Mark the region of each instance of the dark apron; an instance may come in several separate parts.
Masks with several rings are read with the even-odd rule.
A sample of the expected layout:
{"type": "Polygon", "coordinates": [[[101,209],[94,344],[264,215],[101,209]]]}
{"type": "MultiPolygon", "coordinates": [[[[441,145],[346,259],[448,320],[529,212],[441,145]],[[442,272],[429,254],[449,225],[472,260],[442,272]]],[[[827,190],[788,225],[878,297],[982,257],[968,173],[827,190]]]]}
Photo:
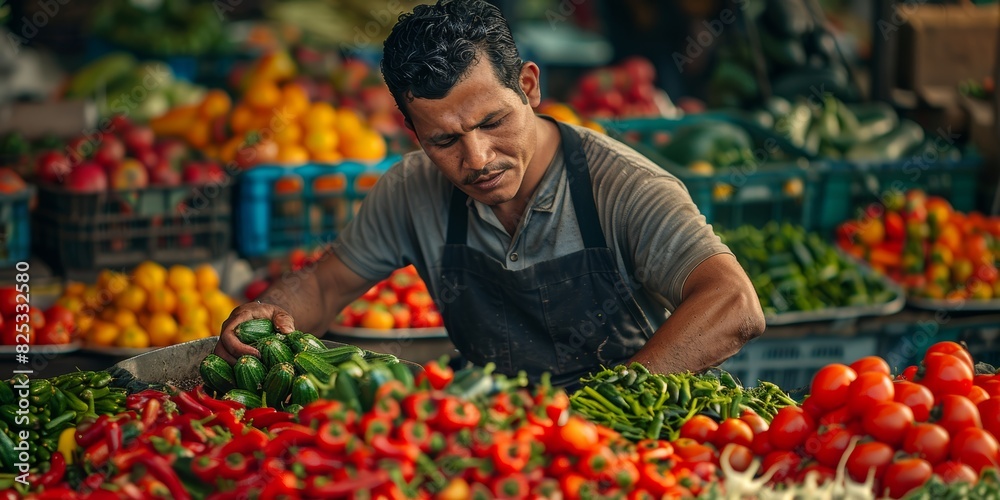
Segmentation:
{"type": "Polygon", "coordinates": [[[628,281],[622,277],[600,227],[588,166],[578,134],[567,126],[558,123],[571,197],[585,248],[570,254],[536,264],[522,270],[507,270],[501,262],[466,245],[469,207],[466,194],[455,187],[450,204],[446,245],[443,254],[438,291],[438,304],[450,339],[466,359],[479,366],[494,362],[499,373],[512,375],[523,369],[534,382],[543,372],[550,371],[554,385],[571,385],[590,372],[626,361],[644,345],[654,330],[632,294],[628,281]]]}

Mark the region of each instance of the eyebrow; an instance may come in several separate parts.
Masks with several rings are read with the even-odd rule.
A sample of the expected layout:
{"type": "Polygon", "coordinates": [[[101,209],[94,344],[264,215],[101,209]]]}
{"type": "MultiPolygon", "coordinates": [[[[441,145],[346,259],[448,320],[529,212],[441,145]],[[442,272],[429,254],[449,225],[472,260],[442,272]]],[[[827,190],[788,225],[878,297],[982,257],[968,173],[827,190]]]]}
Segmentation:
{"type": "MultiPolygon", "coordinates": [[[[456,138],[463,134],[453,133],[448,134],[444,133],[439,134],[434,134],[428,138],[430,142],[437,143],[445,142],[451,139],[456,138]]],[[[487,114],[481,121],[473,125],[469,130],[473,130],[490,122],[499,115],[505,112],[505,110],[497,110],[487,114]]]]}

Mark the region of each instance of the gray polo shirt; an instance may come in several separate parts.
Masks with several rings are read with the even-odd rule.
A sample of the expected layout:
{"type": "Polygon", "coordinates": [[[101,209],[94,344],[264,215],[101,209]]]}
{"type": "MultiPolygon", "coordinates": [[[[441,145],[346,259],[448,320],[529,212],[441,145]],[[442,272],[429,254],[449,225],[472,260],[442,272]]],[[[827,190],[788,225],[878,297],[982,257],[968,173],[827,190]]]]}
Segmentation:
{"type": "MultiPolygon", "coordinates": [[[[618,268],[655,330],[681,301],[685,280],[698,265],[713,255],[729,252],[700,213],[680,181],[631,148],[606,136],[581,127],[573,127],[581,136],[583,150],[589,163],[599,221],[582,221],[586,224],[599,223],[618,264],[618,268]]],[[[353,221],[346,226],[332,247],[350,269],[373,282],[387,277],[393,270],[413,263],[437,301],[448,284],[441,282],[439,272],[446,236],[449,204],[453,186],[422,151],[409,153],[383,175],[366,197],[353,221]]],[[[490,207],[469,198],[470,213],[467,244],[502,263],[506,269],[519,270],[584,248],[567,182],[565,164],[560,150],[551,162],[513,236],[508,234],[490,207]]]]}

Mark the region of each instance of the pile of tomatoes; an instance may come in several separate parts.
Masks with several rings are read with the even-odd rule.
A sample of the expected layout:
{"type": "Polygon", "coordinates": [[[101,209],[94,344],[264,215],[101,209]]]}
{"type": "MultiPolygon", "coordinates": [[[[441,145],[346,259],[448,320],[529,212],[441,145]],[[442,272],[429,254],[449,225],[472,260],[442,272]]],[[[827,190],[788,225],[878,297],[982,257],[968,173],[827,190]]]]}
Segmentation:
{"type": "Polygon", "coordinates": [[[341,326],[377,329],[421,328],[439,328],[443,326],[443,320],[425,284],[421,279],[412,265],[393,271],[390,277],[375,285],[359,298],[347,306],[335,319],[335,323],[341,326]]]}
{"type": "Polygon", "coordinates": [[[76,326],[73,313],[61,305],[54,305],[45,310],[29,304],[26,298],[29,294],[19,292],[16,286],[0,288],[0,344],[5,345],[30,344],[67,344],[72,341],[76,326]]]}

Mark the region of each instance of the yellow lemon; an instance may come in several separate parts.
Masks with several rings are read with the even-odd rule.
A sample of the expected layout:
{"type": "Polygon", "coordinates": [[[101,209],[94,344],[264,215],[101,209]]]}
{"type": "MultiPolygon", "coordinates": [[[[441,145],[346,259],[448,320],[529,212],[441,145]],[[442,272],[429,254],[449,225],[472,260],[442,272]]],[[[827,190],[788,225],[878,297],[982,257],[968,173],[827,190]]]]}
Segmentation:
{"type": "Polygon", "coordinates": [[[693,173],[701,175],[710,175],[714,174],[714,167],[707,161],[700,160],[692,162],[688,165],[688,169],[693,173]]]}
{"type": "Polygon", "coordinates": [[[104,304],[105,306],[110,299],[107,291],[102,292],[94,285],[88,285],[81,295],[81,299],[83,302],[85,307],[91,309],[100,309],[104,304]]]}
{"type": "Polygon", "coordinates": [[[167,283],[172,289],[176,291],[196,288],[196,283],[197,281],[195,272],[190,267],[179,265],[175,265],[170,267],[167,278],[167,283]]]}
{"type": "Polygon", "coordinates": [[[122,328],[138,324],[138,319],[135,313],[130,310],[122,308],[114,308],[110,321],[119,327],[122,328]]]}
{"type": "Polygon", "coordinates": [[[160,264],[150,261],[145,261],[137,266],[133,271],[132,275],[134,283],[148,292],[154,291],[162,287],[166,284],[167,274],[167,270],[160,264]]]}
{"type": "Polygon", "coordinates": [[[205,293],[211,290],[216,290],[219,288],[220,280],[219,276],[214,267],[208,264],[202,264],[194,270],[196,277],[197,287],[198,291],[205,293]]]}
{"type": "Polygon", "coordinates": [[[137,348],[145,348],[150,346],[150,339],[147,333],[138,325],[132,325],[121,330],[115,343],[118,347],[137,348]]]}
{"type": "Polygon", "coordinates": [[[129,285],[129,277],[123,273],[105,269],[101,271],[98,277],[97,284],[98,289],[110,291],[109,292],[114,295],[120,293],[129,285]]]}
{"type": "Polygon", "coordinates": [[[159,312],[151,315],[149,321],[147,331],[149,335],[151,343],[156,346],[167,346],[177,342],[178,326],[172,315],[164,312],[159,312]]]}
{"type": "Polygon", "coordinates": [[[135,312],[139,312],[145,307],[147,300],[147,291],[137,285],[130,285],[116,297],[115,304],[119,307],[135,312]]]}
{"type": "Polygon", "coordinates": [[[176,343],[181,343],[208,337],[212,335],[207,327],[199,325],[182,325],[179,330],[176,339],[176,343]]]}
{"type": "Polygon", "coordinates": [[[227,304],[223,305],[215,306],[209,309],[210,317],[210,325],[209,325],[213,335],[218,335],[221,333],[222,325],[232,312],[235,307],[231,307],[227,304]]]}
{"type": "Polygon", "coordinates": [[[210,323],[210,315],[208,309],[201,305],[190,308],[181,310],[178,313],[181,325],[199,325],[207,327],[210,323]]]}
{"type": "Polygon", "coordinates": [[[84,305],[82,300],[79,296],[64,296],[58,300],[57,303],[68,310],[74,313],[78,313],[83,309],[84,305]]]}
{"type": "Polygon", "coordinates": [[[230,303],[230,299],[224,292],[217,290],[210,290],[202,294],[202,303],[209,308],[226,306],[230,303]]]}
{"type": "Polygon", "coordinates": [[[150,294],[147,304],[147,309],[152,313],[162,312],[169,313],[174,313],[177,309],[177,296],[170,288],[161,288],[150,294]]]}
{"type": "Polygon", "coordinates": [[[82,337],[86,338],[95,320],[94,316],[90,314],[78,314],[74,316],[74,321],[76,329],[76,333],[82,337]]]}
{"type": "Polygon", "coordinates": [[[92,324],[88,330],[87,341],[92,344],[102,346],[108,346],[113,345],[119,336],[120,330],[117,326],[111,323],[98,320],[93,320],[92,324]]]}

